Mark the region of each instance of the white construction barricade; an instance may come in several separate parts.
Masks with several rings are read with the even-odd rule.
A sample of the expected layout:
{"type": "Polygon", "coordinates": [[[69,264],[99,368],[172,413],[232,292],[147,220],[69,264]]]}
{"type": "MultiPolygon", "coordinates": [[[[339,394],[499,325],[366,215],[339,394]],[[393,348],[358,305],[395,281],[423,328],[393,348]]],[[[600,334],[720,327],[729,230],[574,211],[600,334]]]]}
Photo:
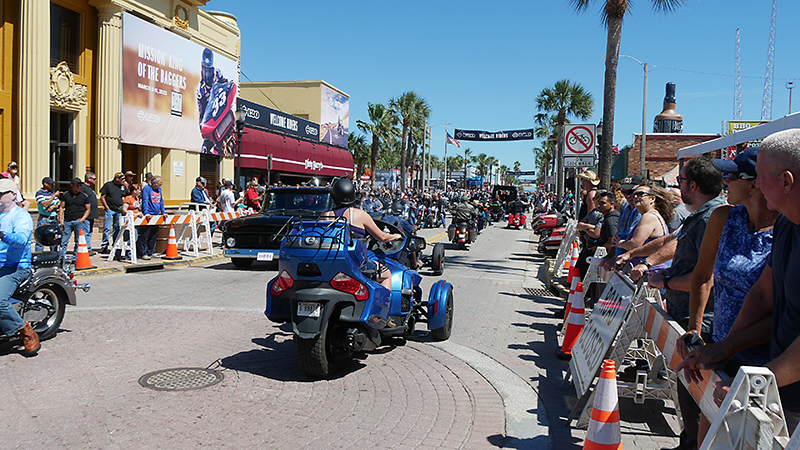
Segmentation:
{"type": "Polygon", "coordinates": [[[115,240],[107,260],[112,262],[118,250],[124,254],[130,251],[132,264],[138,264],[138,259],[136,253],[136,226],[146,225],[172,225],[183,226],[181,233],[183,248],[184,252],[191,253],[191,256],[199,256],[201,246],[205,244],[206,248],[205,253],[212,255],[213,251],[211,240],[210,222],[228,220],[253,214],[253,209],[242,209],[235,212],[213,212],[207,209],[199,211],[187,211],[183,214],[151,216],[148,220],[144,217],[135,217],[131,211],[125,216],[120,217],[120,232],[115,240]],[[205,228],[203,232],[199,230],[201,226],[205,228]],[[188,227],[188,236],[185,232],[188,227]]]}
{"type": "Polygon", "coordinates": [[[800,450],[800,426],[790,439],[774,376],[767,368],[742,366],[733,382],[728,394],[719,408],[714,401],[713,393],[717,381],[729,378],[723,371],[702,371],[703,381],[690,384],[683,375],[675,372],[682,359],[676,349],[676,341],[686,333],[663,309],[659,291],[648,287],[643,282],[637,286],[625,275],[617,271],[609,273],[598,267],[598,275],[601,279],[609,276],[606,289],[598,300],[586,326],[573,347],[568,376],[572,376],[579,400],[568,420],[568,426],[577,415],[577,427],[584,428],[588,423],[594,399],[593,386],[596,382],[603,359],[614,359],[618,368],[625,357],[646,361],[648,370],[637,370],[634,383],[618,381],[618,396],[634,398],[635,403],[643,403],[647,398],[671,399],[678,411],[676,382],[682,382],[712,424],[700,450],[743,449],[783,449],[800,450]],[[666,379],[658,374],[666,373],[666,379]]]}
{"type": "Polygon", "coordinates": [[[577,238],[577,229],[576,231],[577,221],[570,219],[567,223],[564,236],[556,256],[555,262],[553,268],[554,277],[561,277],[567,275],[567,274],[563,272],[563,268],[566,261],[571,256],[572,244],[577,238]]]}

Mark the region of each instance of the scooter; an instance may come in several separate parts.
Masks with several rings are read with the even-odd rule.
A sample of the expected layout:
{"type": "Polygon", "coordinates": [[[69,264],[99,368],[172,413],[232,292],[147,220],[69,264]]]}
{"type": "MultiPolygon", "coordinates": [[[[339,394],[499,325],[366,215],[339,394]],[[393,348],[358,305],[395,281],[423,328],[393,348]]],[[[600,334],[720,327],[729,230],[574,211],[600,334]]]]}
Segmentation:
{"type": "MultiPolygon", "coordinates": [[[[299,221],[283,239],[279,259],[279,274],[267,283],[265,316],[275,323],[292,322],[297,361],[302,372],[314,378],[329,378],[356,353],[375,350],[385,338],[411,336],[418,322],[427,322],[431,337],[437,341],[447,340],[451,336],[453,316],[453,289],[450,283],[440,280],[432,285],[427,301],[422,299],[421,275],[390,258],[399,251],[420,251],[425,248],[424,238],[405,235],[402,240],[381,243],[368,236],[366,243],[351,237],[347,222],[337,219],[331,222],[299,221]],[[392,290],[388,290],[375,280],[385,266],[390,269],[392,290]]],[[[395,234],[401,232],[395,226],[380,222],[378,226],[395,234]]]]}
{"type": "MultiPolygon", "coordinates": [[[[67,304],[75,306],[77,304],[75,294],[78,289],[88,292],[90,288],[89,283],[79,284],[73,277],[74,259],[59,258],[59,252],[44,251],[32,253],[31,274],[16,290],[9,300],[22,319],[28,322],[37,333],[40,340],[46,340],[55,336],[63,320],[67,304]]],[[[12,336],[5,336],[0,332],[0,341],[12,340],[12,336]]]]}

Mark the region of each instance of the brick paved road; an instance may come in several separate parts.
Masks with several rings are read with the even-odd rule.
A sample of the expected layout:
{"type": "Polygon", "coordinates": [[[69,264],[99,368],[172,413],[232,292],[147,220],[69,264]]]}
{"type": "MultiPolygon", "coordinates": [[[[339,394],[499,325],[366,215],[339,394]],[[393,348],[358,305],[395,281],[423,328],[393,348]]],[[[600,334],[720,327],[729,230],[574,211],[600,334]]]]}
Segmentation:
{"type": "MultiPolygon", "coordinates": [[[[584,433],[563,426],[575,399],[574,388],[559,389],[567,364],[554,358],[556,321],[550,315],[559,305],[557,300],[530,296],[522,287],[533,280],[542,261],[531,255],[531,233],[491,227],[468,252],[448,249],[445,278],[455,285],[456,305],[453,338],[444,344],[431,344],[423,332],[403,346],[382,348],[352,363],[334,380],[310,381],[297,370],[290,328],[269,323],[263,316],[264,284],[274,273],[263,265],[242,272],[223,262],[175,270],[94,278],[92,292],[79,295],[79,308],[69,308],[60,335],[45,344],[38,358],[24,359],[6,346],[0,348],[0,371],[6,380],[5,401],[0,408],[5,433],[0,448],[38,448],[46,446],[88,448],[250,448],[360,448],[367,446],[378,448],[581,448],[584,433]],[[158,392],[140,387],[136,380],[147,372],[178,367],[208,367],[220,370],[226,378],[219,384],[199,391],[158,392]],[[525,396],[514,395],[520,385],[529,387],[525,396]],[[537,424],[546,427],[540,435],[537,424]]],[[[650,403],[640,406],[623,400],[621,407],[625,448],[653,449],[674,445],[677,427],[669,405],[650,403]]],[[[424,292],[436,280],[425,276],[424,292]]]]}

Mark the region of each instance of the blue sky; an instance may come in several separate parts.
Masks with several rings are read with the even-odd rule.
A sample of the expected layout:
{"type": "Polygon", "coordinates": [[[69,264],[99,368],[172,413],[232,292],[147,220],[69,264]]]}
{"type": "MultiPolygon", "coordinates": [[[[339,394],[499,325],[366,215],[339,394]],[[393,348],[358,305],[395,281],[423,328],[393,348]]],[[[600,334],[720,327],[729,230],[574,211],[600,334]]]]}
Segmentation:
{"type": "MultiPolygon", "coordinates": [[[[537,113],[535,99],[542,90],[565,78],[582,85],[595,98],[594,116],[585,123],[597,123],[602,116],[602,104],[606,31],[599,21],[600,0],[584,12],[576,13],[565,0],[547,1],[350,1],[340,2],[321,1],[209,0],[206,9],[224,11],[236,15],[242,35],[241,69],[253,81],[323,79],[350,95],[350,131],[354,132],[356,120],[367,120],[367,102],[383,103],[412,89],[427,100],[432,110],[431,123],[450,122],[449,128],[495,131],[533,127],[532,116],[537,113]]],[[[624,22],[620,54],[629,55],[649,64],[647,111],[647,130],[652,133],[652,120],[662,109],[666,82],[676,82],[677,111],[684,116],[684,133],[719,133],[725,120],[733,120],[735,29],[740,28],[743,120],[760,120],[761,114],[772,0],[688,0],[675,13],[652,12],[650,0],[638,0],[624,22]]],[[[789,112],[788,80],[800,81],[800,58],[796,57],[800,41],[800,1],[778,0],[772,118],[782,117],[789,112]]],[[[619,59],[614,141],[621,146],[631,143],[633,134],[641,132],[643,68],[631,59],[619,59]]],[[[473,152],[497,157],[508,166],[519,160],[523,170],[534,170],[532,149],[540,144],[536,140],[501,143],[463,142],[460,150],[448,145],[448,156],[469,146],[473,152]]],[[[441,157],[444,152],[444,126],[436,126],[433,131],[432,152],[441,157]]],[[[800,89],[793,97],[793,111],[800,110],[800,89]]]]}

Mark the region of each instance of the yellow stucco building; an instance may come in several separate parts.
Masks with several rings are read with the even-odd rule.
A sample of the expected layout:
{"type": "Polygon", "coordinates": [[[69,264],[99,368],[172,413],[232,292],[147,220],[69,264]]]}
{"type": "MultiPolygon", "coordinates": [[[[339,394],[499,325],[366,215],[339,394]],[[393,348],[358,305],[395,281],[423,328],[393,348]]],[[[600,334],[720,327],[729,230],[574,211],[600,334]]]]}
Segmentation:
{"type": "MultiPolygon", "coordinates": [[[[73,177],[82,177],[89,169],[98,175],[97,189],[119,171],[134,171],[140,181],[146,171],[164,177],[163,193],[168,207],[188,200],[198,174],[212,180],[234,176],[234,158],[230,151],[232,113],[209,118],[199,100],[208,54],[216,64],[216,80],[229,80],[238,85],[239,29],[231,15],[202,10],[208,0],[0,0],[0,150],[2,171],[10,161],[18,161],[24,197],[32,200],[43,176],[52,176],[63,190],[73,177]]],[[[224,98],[226,92],[217,92],[209,83],[205,97],[224,98]]]]}

